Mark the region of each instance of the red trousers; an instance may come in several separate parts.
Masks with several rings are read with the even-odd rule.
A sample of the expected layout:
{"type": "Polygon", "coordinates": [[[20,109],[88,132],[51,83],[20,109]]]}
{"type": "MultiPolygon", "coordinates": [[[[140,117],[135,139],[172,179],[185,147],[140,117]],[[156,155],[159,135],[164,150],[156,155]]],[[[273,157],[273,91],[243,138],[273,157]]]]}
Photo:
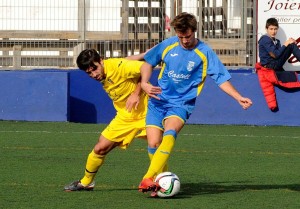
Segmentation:
{"type": "Polygon", "coordinates": [[[298,76],[296,72],[295,71],[295,75],[297,79],[297,81],[291,82],[283,82],[279,80],[278,79],[274,70],[269,68],[266,68],[260,65],[260,63],[256,63],[255,67],[258,75],[259,82],[261,87],[268,106],[272,111],[276,110],[278,107],[275,90],[274,86],[278,86],[286,88],[300,88],[300,83],[298,80],[298,76]]]}

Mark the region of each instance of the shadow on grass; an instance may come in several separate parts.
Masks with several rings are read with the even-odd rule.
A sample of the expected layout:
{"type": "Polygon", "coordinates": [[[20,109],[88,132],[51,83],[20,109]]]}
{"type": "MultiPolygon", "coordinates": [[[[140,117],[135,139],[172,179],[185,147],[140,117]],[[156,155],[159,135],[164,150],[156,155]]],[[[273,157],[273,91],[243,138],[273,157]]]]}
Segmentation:
{"type": "Polygon", "coordinates": [[[255,185],[243,184],[239,184],[223,185],[226,184],[231,184],[228,182],[222,182],[218,183],[189,183],[181,184],[181,188],[180,197],[182,198],[186,198],[190,196],[200,195],[207,194],[216,194],[234,192],[244,191],[251,190],[255,191],[268,190],[279,189],[295,191],[300,191],[300,184],[275,185],[255,185]]]}
{"type": "MultiPolygon", "coordinates": [[[[179,199],[190,198],[193,196],[209,194],[218,194],[234,192],[247,191],[253,191],[274,190],[278,190],[278,189],[294,191],[299,191],[300,193],[300,184],[273,185],[255,185],[245,184],[245,182],[238,182],[238,184],[230,184],[230,182],[220,182],[216,183],[181,183],[181,189],[179,194],[172,197],[166,198],[169,199],[179,199]]],[[[106,188],[105,191],[117,191],[115,190],[122,191],[131,191],[136,190],[138,193],[137,188],[106,188]]],[[[103,192],[103,187],[102,189],[97,189],[93,191],[99,192],[103,192]]],[[[150,193],[148,191],[148,198],[152,198],[154,197],[150,197],[150,193]]]]}

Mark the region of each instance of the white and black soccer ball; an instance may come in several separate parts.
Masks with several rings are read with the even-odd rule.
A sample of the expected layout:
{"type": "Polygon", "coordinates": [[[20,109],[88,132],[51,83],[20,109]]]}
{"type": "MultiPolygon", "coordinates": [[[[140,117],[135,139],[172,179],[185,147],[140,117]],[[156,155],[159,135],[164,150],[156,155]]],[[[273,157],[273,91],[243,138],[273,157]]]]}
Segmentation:
{"type": "Polygon", "coordinates": [[[179,193],[180,189],[180,182],[179,177],[175,174],[171,172],[162,172],[164,173],[160,173],[155,179],[155,182],[157,182],[161,188],[158,192],[157,190],[157,196],[160,197],[171,197],[179,193]]]}

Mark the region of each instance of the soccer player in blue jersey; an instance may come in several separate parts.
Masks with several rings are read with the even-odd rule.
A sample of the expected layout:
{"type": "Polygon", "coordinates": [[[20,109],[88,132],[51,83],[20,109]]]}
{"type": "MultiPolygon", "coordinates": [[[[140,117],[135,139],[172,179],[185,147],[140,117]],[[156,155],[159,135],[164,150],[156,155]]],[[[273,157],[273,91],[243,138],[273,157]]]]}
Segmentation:
{"type": "Polygon", "coordinates": [[[158,187],[153,180],[167,161],[174,145],[177,135],[180,131],[191,114],[195,106],[196,98],[200,93],[202,89],[207,75],[209,75],[222,90],[232,97],[245,109],[249,108],[252,104],[251,100],[242,96],[232,85],[229,81],[231,77],[229,73],[212,49],[194,36],[197,29],[197,22],[194,15],[187,13],[181,13],[172,20],[171,25],[174,29],[177,36],[172,37],[163,41],[155,46],[146,53],[144,57],[145,62],[141,68],[141,77],[142,75],[141,85],[144,90],[150,97],[148,104],[148,110],[146,118],[146,128],[149,150],[153,152],[153,156],[150,165],[139,186],[139,192],[155,191],[151,194],[155,197],[158,187]],[[153,86],[148,82],[151,76],[153,67],[157,65],[162,62],[162,68],[158,77],[158,86],[153,86]]]}
{"type": "Polygon", "coordinates": [[[77,180],[64,187],[64,191],[72,191],[93,190],[95,185],[94,179],[99,169],[103,164],[106,156],[110,151],[117,147],[125,149],[131,143],[134,138],[146,138],[145,121],[148,99],[148,95],[141,89],[140,82],[140,67],[144,62],[136,60],[142,59],[143,55],[135,55],[125,58],[114,58],[103,60],[95,49],[86,49],[81,52],[77,59],[77,64],[79,68],[87,73],[92,78],[102,83],[104,89],[112,100],[116,112],[116,116],[104,130],[101,134],[98,141],[88,156],[86,163],[84,176],[79,180],[77,180]]]}

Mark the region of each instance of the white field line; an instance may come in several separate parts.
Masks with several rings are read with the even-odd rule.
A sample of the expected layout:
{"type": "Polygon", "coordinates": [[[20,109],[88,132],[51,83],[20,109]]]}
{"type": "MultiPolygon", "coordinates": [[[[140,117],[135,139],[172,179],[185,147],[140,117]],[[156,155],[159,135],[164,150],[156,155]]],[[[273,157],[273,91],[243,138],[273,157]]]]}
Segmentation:
{"type": "Polygon", "coordinates": [[[36,131],[32,131],[28,130],[24,131],[7,131],[3,130],[5,131],[0,131],[0,133],[38,133],[53,134],[53,133],[60,134],[73,134],[71,133],[78,134],[98,134],[102,132],[80,132],[74,131],[76,132],[60,131],[40,131],[42,130],[36,131]]]}
{"type": "MultiPolygon", "coordinates": [[[[285,135],[279,136],[272,135],[264,136],[256,135],[252,135],[244,134],[246,135],[224,134],[208,134],[192,133],[190,134],[184,133],[178,135],[195,137],[199,136],[208,137],[227,137],[250,138],[280,138],[299,139],[300,137],[300,136],[283,136],[285,135]]],[[[54,134],[52,133],[59,134],[100,134],[101,132],[92,132],[87,131],[85,132],[77,131],[73,132],[63,131],[46,131],[42,130],[34,131],[33,130],[19,131],[15,130],[17,131],[0,131],[0,133],[35,133],[54,134]]],[[[22,146],[16,147],[5,146],[1,148],[3,149],[7,149],[26,150],[32,150],[36,149],[43,150],[71,150],[69,149],[76,150],[86,150],[82,148],[78,148],[52,147],[54,148],[46,147],[38,147],[40,148],[32,147],[26,147],[22,146]]],[[[246,154],[242,152],[235,152],[224,150],[187,150],[177,149],[173,151],[175,152],[179,152],[200,153],[207,153],[207,154],[211,153],[234,154],[246,154]]],[[[260,151],[249,151],[246,153],[251,154],[274,155],[300,155],[300,153],[298,152],[280,152],[260,151]]],[[[137,149],[133,149],[136,151],[141,152],[147,151],[146,148],[141,148],[137,149]]]]}
{"type": "MultiPolygon", "coordinates": [[[[217,137],[234,137],[253,138],[259,137],[262,138],[283,138],[296,139],[300,139],[300,136],[292,136],[280,135],[282,136],[276,135],[266,135],[262,136],[258,135],[240,134],[241,135],[235,134],[209,134],[193,133],[187,134],[189,133],[180,133],[179,136],[198,136],[217,137]]],[[[16,130],[14,131],[10,131],[2,130],[0,133],[41,133],[50,134],[54,133],[59,134],[100,134],[101,132],[102,131],[96,132],[98,131],[71,131],[73,132],[67,131],[56,131],[36,130],[30,130],[20,131],[16,130]]]]}
{"type": "Polygon", "coordinates": [[[272,135],[266,136],[268,135],[263,136],[257,135],[249,135],[247,134],[243,135],[229,134],[225,135],[227,134],[180,134],[178,135],[191,136],[201,136],[218,137],[237,137],[254,138],[258,137],[261,138],[283,138],[296,139],[300,139],[300,136],[287,136],[283,135],[279,136],[278,135],[274,136],[276,135],[272,135]]]}

